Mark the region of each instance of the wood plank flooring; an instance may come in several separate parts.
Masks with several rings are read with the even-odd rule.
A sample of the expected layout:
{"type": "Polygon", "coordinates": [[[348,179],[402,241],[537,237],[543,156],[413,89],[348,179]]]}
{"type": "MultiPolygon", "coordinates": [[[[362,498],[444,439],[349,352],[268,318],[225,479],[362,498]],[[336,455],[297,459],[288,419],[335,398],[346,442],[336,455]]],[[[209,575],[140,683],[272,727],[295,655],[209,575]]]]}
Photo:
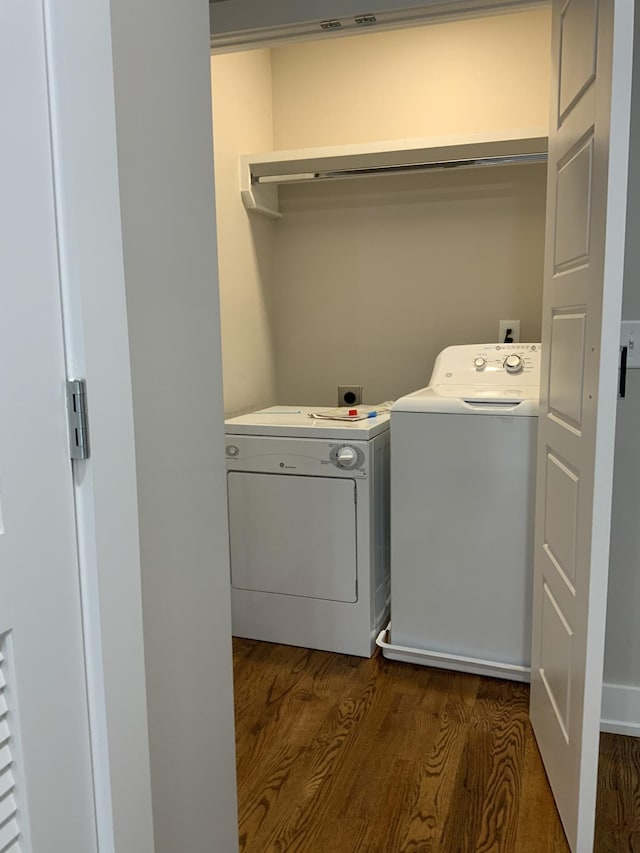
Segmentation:
{"type": "MultiPolygon", "coordinates": [[[[378,654],[369,660],[236,638],[234,644],[240,847],[246,853],[403,853],[407,851],[437,853],[565,853],[568,849],[528,720],[528,687],[522,684],[392,662],[378,654]]],[[[640,740],[604,735],[602,740],[597,853],[640,851],[640,740]]]]}
{"type": "Polygon", "coordinates": [[[601,734],[600,750],[597,811],[596,816],[596,853],[640,853],[640,738],[625,737],[608,734],[601,734]]]}

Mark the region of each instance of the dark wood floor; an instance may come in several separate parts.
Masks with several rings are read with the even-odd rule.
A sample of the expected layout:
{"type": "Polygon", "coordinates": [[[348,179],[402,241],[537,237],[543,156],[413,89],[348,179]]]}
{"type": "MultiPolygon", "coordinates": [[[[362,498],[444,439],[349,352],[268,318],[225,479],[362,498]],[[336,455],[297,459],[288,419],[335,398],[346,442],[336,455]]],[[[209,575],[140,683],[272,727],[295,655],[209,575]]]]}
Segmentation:
{"type": "MultiPolygon", "coordinates": [[[[528,720],[528,687],[516,683],[386,661],[380,654],[369,660],[245,640],[234,640],[240,841],[240,849],[249,853],[356,853],[398,853],[415,850],[436,853],[562,853],[568,849],[528,720]]],[[[602,739],[596,850],[600,853],[640,851],[640,740],[604,735],[602,739]]]]}

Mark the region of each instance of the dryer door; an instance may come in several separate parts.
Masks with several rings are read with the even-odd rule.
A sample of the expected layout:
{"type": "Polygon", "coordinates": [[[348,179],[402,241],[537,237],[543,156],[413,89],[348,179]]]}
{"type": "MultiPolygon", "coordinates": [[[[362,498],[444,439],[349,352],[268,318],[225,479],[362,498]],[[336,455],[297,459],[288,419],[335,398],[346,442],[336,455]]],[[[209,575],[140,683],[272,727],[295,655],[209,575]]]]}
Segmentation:
{"type": "Polygon", "coordinates": [[[240,589],[355,603],[357,595],[356,484],[351,479],[254,473],[233,471],[228,474],[229,515],[232,587],[240,589]]]}

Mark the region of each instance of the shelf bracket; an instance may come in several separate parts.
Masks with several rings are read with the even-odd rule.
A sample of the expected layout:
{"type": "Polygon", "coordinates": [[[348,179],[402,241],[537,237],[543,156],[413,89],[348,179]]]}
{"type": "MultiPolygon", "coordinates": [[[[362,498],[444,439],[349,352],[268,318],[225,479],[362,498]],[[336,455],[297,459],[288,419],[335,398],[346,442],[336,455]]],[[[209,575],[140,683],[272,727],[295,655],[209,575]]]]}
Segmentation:
{"type": "Polygon", "coordinates": [[[241,156],[240,161],[240,188],[242,201],[246,209],[276,219],[282,218],[282,214],[279,209],[278,198],[278,184],[260,184],[252,182],[251,163],[249,157],[241,156]]]}

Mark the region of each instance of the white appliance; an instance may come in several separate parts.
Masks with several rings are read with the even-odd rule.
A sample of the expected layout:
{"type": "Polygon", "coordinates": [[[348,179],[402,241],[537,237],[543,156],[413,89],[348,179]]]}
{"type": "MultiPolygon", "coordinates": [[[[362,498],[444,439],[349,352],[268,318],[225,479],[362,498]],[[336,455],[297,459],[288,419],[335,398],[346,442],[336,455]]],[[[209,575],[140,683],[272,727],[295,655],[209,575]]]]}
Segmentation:
{"type": "Polygon", "coordinates": [[[324,410],[305,407],[273,407],[225,421],[231,568],[232,630],[236,636],[370,657],[375,647],[376,635],[388,618],[389,590],[389,413],[349,422],[311,419],[309,413],[324,410]]]}
{"type": "Polygon", "coordinates": [[[391,623],[378,639],[386,658],[519,680],[529,681],[536,441],[540,366],[540,344],[516,344],[457,345],[443,350],[436,360],[429,387],[397,400],[391,411],[391,623]]]}

